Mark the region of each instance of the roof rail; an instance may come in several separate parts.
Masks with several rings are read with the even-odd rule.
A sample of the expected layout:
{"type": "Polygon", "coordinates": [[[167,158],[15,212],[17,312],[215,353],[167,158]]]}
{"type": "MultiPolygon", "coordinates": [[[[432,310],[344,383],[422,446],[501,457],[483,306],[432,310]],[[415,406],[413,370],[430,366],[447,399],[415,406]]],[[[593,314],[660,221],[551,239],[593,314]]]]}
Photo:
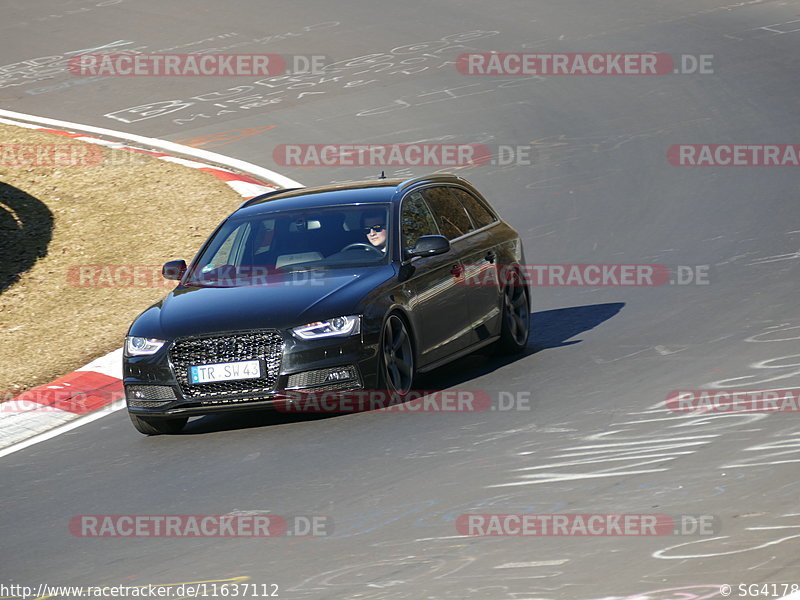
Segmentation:
{"type": "Polygon", "coordinates": [[[274,195],[281,193],[299,189],[303,189],[301,186],[296,188],[283,188],[271,191],[248,199],[243,202],[237,209],[237,210],[247,206],[254,202],[264,200],[274,195]]]}
{"type": "Polygon", "coordinates": [[[461,178],[452,173],[435,173],[410,179],[403,182],[396,187],[398,191],[402,190],[415,184],[423,181],[434,180],[451,181],[452,179],[456,179],[460,180],[461,178]]]}

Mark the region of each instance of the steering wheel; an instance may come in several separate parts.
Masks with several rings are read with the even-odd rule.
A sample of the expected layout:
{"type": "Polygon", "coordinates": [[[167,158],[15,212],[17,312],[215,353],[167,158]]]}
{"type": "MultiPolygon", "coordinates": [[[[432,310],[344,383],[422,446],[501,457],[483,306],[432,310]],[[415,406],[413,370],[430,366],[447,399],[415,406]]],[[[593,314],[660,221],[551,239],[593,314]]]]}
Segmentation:
{"type": "Polygon", "coordinates": [[[343,248],[340,252],[345,252],[351,249],[361,247],[373,251],[377,253],[382,253],[382,251],[374,246],[370,244],[364,243],[351,243],[343,248]]]}

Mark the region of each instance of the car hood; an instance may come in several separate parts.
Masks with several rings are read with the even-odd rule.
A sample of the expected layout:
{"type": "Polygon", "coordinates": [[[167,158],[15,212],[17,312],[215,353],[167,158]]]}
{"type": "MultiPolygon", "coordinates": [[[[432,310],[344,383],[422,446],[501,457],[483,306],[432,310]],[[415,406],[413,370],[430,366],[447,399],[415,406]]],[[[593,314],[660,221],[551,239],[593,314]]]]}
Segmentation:
{"type": "Polygon", "coordinates": [[[265,285],[222,287],[179,286],[161,301],[140,315],[131,327],[129,335],[167,339],[257,328],[285,329],[328,318],[357,313],[361,310],[362,302],[375,288],[396,274],[393,265],[386,266],[347,270],[313,271],[292,274],[282,281],[265,285]]]}

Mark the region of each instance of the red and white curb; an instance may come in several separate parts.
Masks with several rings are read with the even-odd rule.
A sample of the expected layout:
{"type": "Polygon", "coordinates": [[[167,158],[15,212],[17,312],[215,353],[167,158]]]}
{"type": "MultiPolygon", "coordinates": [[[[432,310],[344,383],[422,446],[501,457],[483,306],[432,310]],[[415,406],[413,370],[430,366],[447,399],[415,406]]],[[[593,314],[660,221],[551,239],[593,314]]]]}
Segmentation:
{"type": "Polygon", "coordinates": [[[82,141],[116,149],[128,150],[153,156],[162,160],[176,163],[208,173],[222,180],[241,196],[248,198],[281,188],[280,186],[265,183],[254,178],[200,162],[185,159],[161,152],[146,150],[119,142],[115,142],[68,131],[52,129],[32,124],[0,118],[0,123],[8,124],[68,137],[82,141]]]}
{"type": "Polygon", "coordinates": [[[51,383],[33,388],[11,400],[0,403],[0,456],[10,453],[5,450],[16,451],[31,444],[19,444],[98,410],[112,412],[124,406],[124,402],[120,402],[124,397],[122,382],[122,349],[120,348],[51,383]]]}
{"type": "MultiPolygon", "coordinates": [[[[6,402],[0,402],[0,458],[80,426],[125,407],[122,379],[122,349],[120,348],[51,383],[36,387],[6,402]]],[[[0,123],[39,130],[113,148],[149,154],[163,160],[198,169],[222,180],[245,199],[270,191],[288,187],[304,187],[300,183],[258,166],[204,150],[196,149],[166,141],[83,125],[0,110],[0,123]],[[92,133],[124,141],[111,141],[86,134],[92,133]],[[249,174],[244,175],[218,165],[227,166],[249,174]],[[137,144],[158,150],[148,150],[130,144],[137,144]],[[182,158],[175,154],[191,157],[182,158]]]]}

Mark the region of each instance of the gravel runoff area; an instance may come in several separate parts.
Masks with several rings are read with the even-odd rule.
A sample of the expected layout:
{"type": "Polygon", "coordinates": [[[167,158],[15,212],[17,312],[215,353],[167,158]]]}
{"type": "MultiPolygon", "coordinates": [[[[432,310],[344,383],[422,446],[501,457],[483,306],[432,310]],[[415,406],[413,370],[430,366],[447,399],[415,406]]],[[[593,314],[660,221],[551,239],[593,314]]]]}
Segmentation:
{"type": "Polygon", "coordinates": [[[209,174],[134,151],[112,149],[46,132],[0,124],[0,401],[57,378],[122,345],[125,332],[134,317],[169,291],[175,284],[160,277],[160,265],[169,260],[183,258],[188,261],[217,224],[242,202],[242,198],[222,181],[209,174]]]}

